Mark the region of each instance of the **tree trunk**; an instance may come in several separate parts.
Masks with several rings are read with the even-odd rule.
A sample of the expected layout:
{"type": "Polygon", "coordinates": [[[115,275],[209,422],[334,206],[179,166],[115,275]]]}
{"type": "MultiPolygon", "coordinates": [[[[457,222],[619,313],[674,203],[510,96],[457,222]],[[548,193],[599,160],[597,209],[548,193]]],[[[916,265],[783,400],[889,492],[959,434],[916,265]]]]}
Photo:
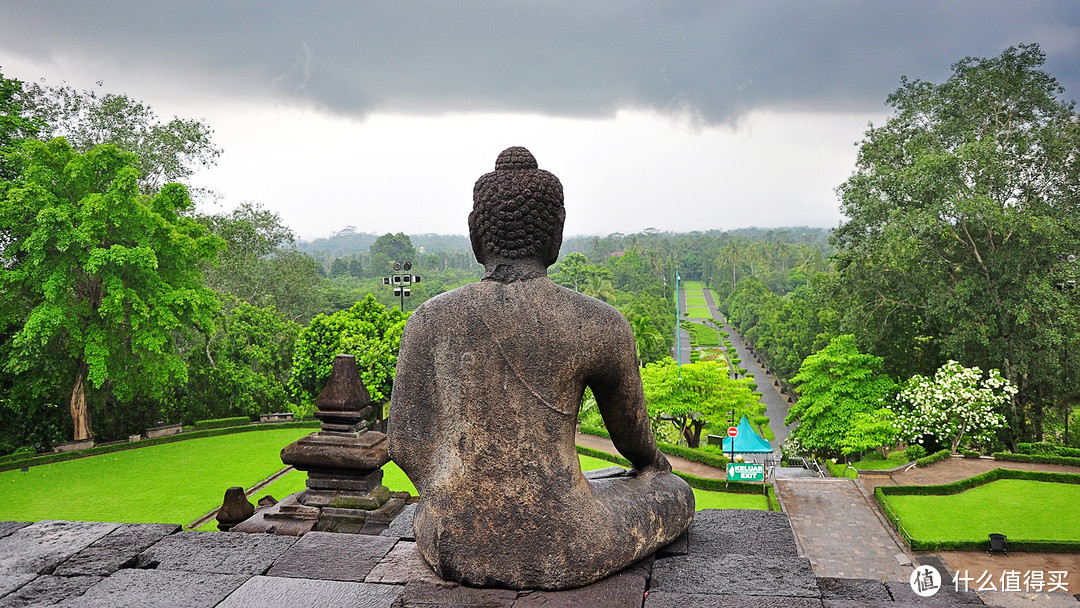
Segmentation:
{"type": "Polygon", "coordinates": [[[70,401],[70,410],[74,427],[74,440],[78,441],[91,438],[91,417],[86,398],[86,381],[88,366],[85,362],[78,362],[75,379],[70,401]]]}

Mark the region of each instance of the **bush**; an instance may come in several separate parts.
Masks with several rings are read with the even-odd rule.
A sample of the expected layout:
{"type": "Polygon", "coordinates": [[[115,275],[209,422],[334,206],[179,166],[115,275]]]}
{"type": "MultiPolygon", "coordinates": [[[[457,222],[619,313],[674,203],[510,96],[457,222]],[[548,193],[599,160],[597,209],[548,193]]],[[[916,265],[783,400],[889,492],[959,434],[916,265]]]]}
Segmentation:
{"type": "Polygon", "coordinates": [[[1051,464],[1071,466],[1080,466],[1080,458],[1051,455],[1023,454],[1018,454],[1006,452],[993,453],[994,460],[1051,464]]]}
{"type": "Polygon", "coordinates": [[[11,453],[4,456],[0,457],[0,462],[6,462],[25,459],[33,456],[37,453],[34,448],[29,446],[25,446],[18,448],[11,453]]]}
{"type": "Polygon", "coordinates": [[[248,424],[252,421],[246,416],[233,417],[195,421],[193,427],[196,430],[200,430],[230,427],[248,424]]]}
{"type": "Polygon", "coordinates": [[[960,454],[965,458],[969,458],[976,459],[981,457],[980,453],[976,451],[961,450],[960,454]]]}
{"type": "Polygon", "coordinates": [[[916,466],[920,467],[924,467],[947,458],[951,455],[951,451],[948,449],[944,449],[927,456],[916,460],[916,466]]]}
{"type": "Polygon", "coordinates": [[[925,457],[927,454],[925,447],[921,445],[916,444],[908,447],[905,451],[905,456],[908,461],[916,461],[925,457]]]}
{"type": "Polygon", "coordinates": [[[724,456],[711,453],[701,449],[695,449],[687,447],[658,442],[658,447],[660,451],[666,454],[677,456],[696,462],[719,468],[726,469],[728,459],[724,456]]]}
{"type": "Polygon", "coordinates": [[[610,439],[610,433],[603,427],[590,425],[583,422],[579,427],[579,431],[584,434],[598,436],[610,439]]]}
{"type": "Polygon", "coordinates": [[[862,457],[862,460],[867,461],[881,461],[886,460],[886,457],[877,452],[869,452],[862,457]]]}
{"type": "Polygon", "coordinates": [[[1054,455],[1057,451],[1057,446],[1046,442],[1041,442],[1037,443],[1017,443],[1017,453],[1035,455],[1054,455]]]}

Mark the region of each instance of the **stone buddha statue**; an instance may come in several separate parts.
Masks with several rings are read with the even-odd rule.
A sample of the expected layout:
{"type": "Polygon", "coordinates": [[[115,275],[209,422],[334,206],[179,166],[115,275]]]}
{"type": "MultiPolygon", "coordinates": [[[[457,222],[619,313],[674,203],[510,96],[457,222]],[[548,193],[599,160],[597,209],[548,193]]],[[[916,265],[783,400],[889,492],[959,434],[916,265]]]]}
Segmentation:
{"type": "Polygon", "coordinates": [[[632,331],[624,317],[608,304],[552,283],[545,271],[558,258],[565,215],[561,182],[551,173],[539,169],[530,151],[516,146],[500,153],[495,170],[476,181],[469,227],[474,254],[486,270],[483,280],[429,299],[413,313],[404,330],[388,419],[389,456],[405,471],[421,495],[413,522],[419,553],[441,578],[473,586],[549,589],[580,587],[623,569],[672,541],[687,528],[694,514],[694,496],[688,484],[670,472],[668,460],[658,451],[646,409],[632,331]],[[584,388],[591,387],[615,448],[634,465],[630,471],[585,477],[575,449],[575,430],[584,388]]]}

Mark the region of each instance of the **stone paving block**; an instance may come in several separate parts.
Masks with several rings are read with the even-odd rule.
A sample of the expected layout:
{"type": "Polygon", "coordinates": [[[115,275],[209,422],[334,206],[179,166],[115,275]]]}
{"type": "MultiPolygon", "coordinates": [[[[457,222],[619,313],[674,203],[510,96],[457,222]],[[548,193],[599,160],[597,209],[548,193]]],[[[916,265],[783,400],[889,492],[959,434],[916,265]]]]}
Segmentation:
{"type": "Polygon", "coordinates": [[[448,586],[419,581],[406,583],[401,600],[400,608],[512,608],[518,596],[518,591],[503,589],[483,589],[460,586],[448,586]]]}
{"type": "Polygon", "coordinates": [[[415,534],[413,528],[413,519],[418,503],[414,503],[405,506],[401,513],[391,522],[388,528],[380,533],[380,536],[396,538],[409,541],[415,541],[415,534]]]}
{"type": "Polygon", "coordinates": [[[894,602],[905,602],[927,606],[945,605],[950,606],[962,604],[983,604],[983,602],[974,591],[956,591],[950,583],[942,586],[938,593],[929,597],[921,597],[915,594],[908,581],[889,581],[885,583],[894,602]]]}
{"type": "Polygon", "coordinates": [[[561,591],[533,591],[521,592],[518,599],[513,603],[514,608],[553,608],[557,607],[574,608],[641,608],[646,586],[646,580],[639,572],[623,572],[579,588],[561,591]]]}
{"type": "Polygon", "coordinates": [[[396,543],[396,539],[358,534],[339,534],[324,532],[309,532],[302,537],[274,562],[266,576],[362,582],[375,565],[381,561],[396,543]]]}
{"type": "Polygon", "coordinates": [[[940,604],[922,604],[910,602],[877,601],[855,600],[823,599],[822,604],[823,608],[918,608],[922,606],[925,608],[932,606],[940,606],[940,604]]]}
{"type": "Polygon", "coordinates": [[[0,540],[0,573],[50,574],[56,566],[119,527],[119,523],[78,522],[51,520],[44,520],[20,529],[0,540]]]}
{"type": "Polygon", "coordinates": [[[644,604],[644,608],[822,608],[821,599],[815,598],[786,597],[772,596],[744,596],[671,593],[659,591],[650,591],[644,604]]]}
{"type": "Polygon", "coordinates": [[[71,576],[84,575],[107,576],[126,566],[133,565],[139,554],[166,536],[180,531],[182,526],[175,524],[122,524],[110,533],[69,558],[58,566],[53,573],[59,576],[71,576]]]}
{"type": "Polygon", "coordinates": [[[15,591],[33,580],[38,575],[32,574],[0,574],[0,598],[15,591]]]}
{"type": "Polygon", "coordinates": [[[369,583],[398,584],[405,584],[409,582],[428,582],[434,584],[456,586],[456,583],[444,581],[438,577],[422,558],[417,549],[415,542],[399,541],[380,563],[375,566],[363,581],[369,583]]]}
{"type": "Polygon", "coordinates": [[[66,608],[213,608],[251,577],[244,575],[233,575],[192,573],[179,573],[175,571],[123,569],[106,578],[86,591],[82,596],[67,600],[57,605],[66,608]]]}
{"type": "Polygon", "coordinates": [[[822,599],[834,599],[872,601],[892,601],[892,598],[886,586],[881,581],[869,579],[853,579],[822,577],[817,577],[817,584],[822,593],[822,599]]]}
{"type": "Polygon", "coordinates": [[[136,568],[154,568],[158,570],[178,570],[201,573],[263,575],[283,553],[298,540],[294,537],[259,534],[190,532],[185,531],[165,537],[138,556],[136,568]]]}
{"type": "Polygon", "coordinates": [[[92,586],[101,581],[103,577],[97,576],[59,576],[43,575],[36,578],[31,582],[12,593],[0,598],[0,608],[19,608],[31,606],[52,606],[66,599],[79,596],[92,586]]]}
{"type": "Polygon", "coordinates": [[[808,559],[800,558],[785,558],[733,555],[705,556],[692,553],[686,556],[657,559],[653,568],[651,589],[660,591],[693,594],[738,595],[759,595],[801,597],[821,597],[808,559]]]}
{"type": "Polygon", "coordinates": [[[697,512],[687,534],[687,549],[689,554],[714,555],[730,554],[743,555],[755,555],[775,557],[798,557],[798,550],[790,523],[784,513],[756,510],[727,509],[723,510],[705,510],[697,512]]]}
{"type": "Polygon", "coordinates": [[[0,539],[10,535],[18,530],[31,524],[31,522],[0,521],[0,539]]]}
{"type": "Polygon", "coordinates": [[[217,608],[244,608],[268,606],[277,606],[293,608],[390,608],[401,595],[404,588],[398,585],[382,585],[340,581],[256,576],[246,582],[219,604],[217,608]]]}
{"type": "Polygon", "coordinates": [[[658,550],[655,555],[659,558],[686,555],[688,551],[687,544],[687,532],[684,532],[672,542],[658,550]]]}
{"type": "Polygon", "coordinates": [[[1003,592],[999,591],[993,592],[985,591],[978,593],[981,599],[989,606],[996,606],[1006,608],[1080,608],[1080,604],[1074,596],[1069,594],[1058,591],[1050,593],[1014,592],[1003,592]]]}

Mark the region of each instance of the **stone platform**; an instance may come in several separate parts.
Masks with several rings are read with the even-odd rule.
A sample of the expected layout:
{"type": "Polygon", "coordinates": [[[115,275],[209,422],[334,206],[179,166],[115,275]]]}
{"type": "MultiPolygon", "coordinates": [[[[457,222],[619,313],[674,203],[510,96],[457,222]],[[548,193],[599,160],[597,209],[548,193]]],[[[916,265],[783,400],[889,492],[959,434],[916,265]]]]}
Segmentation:
{"type": "Polygon", "coordinates": [[[757,608],[885,608],[982,605],[975,593],[954,593],[946,589],[932,598],[917,598],[906,583],[815,577],[808,560],[799,557],[788,518],[782,513],[740,510],[707,510],[698,512],[688,533],[654,555],[618,574],[583,588],[557,592],[475,589],[443,582],[421,561],[412,536],[412,506],[408,506],[380,536],[311,532],[299,538],[261,534],[180,531],[177,525],[50,521],[32,523],[0,522],[0,608],[22,606],[107,607],[138,606],[230,607],[251,606],[403,608],[448,606],[630,608],[752,607],[757,608]]]}

